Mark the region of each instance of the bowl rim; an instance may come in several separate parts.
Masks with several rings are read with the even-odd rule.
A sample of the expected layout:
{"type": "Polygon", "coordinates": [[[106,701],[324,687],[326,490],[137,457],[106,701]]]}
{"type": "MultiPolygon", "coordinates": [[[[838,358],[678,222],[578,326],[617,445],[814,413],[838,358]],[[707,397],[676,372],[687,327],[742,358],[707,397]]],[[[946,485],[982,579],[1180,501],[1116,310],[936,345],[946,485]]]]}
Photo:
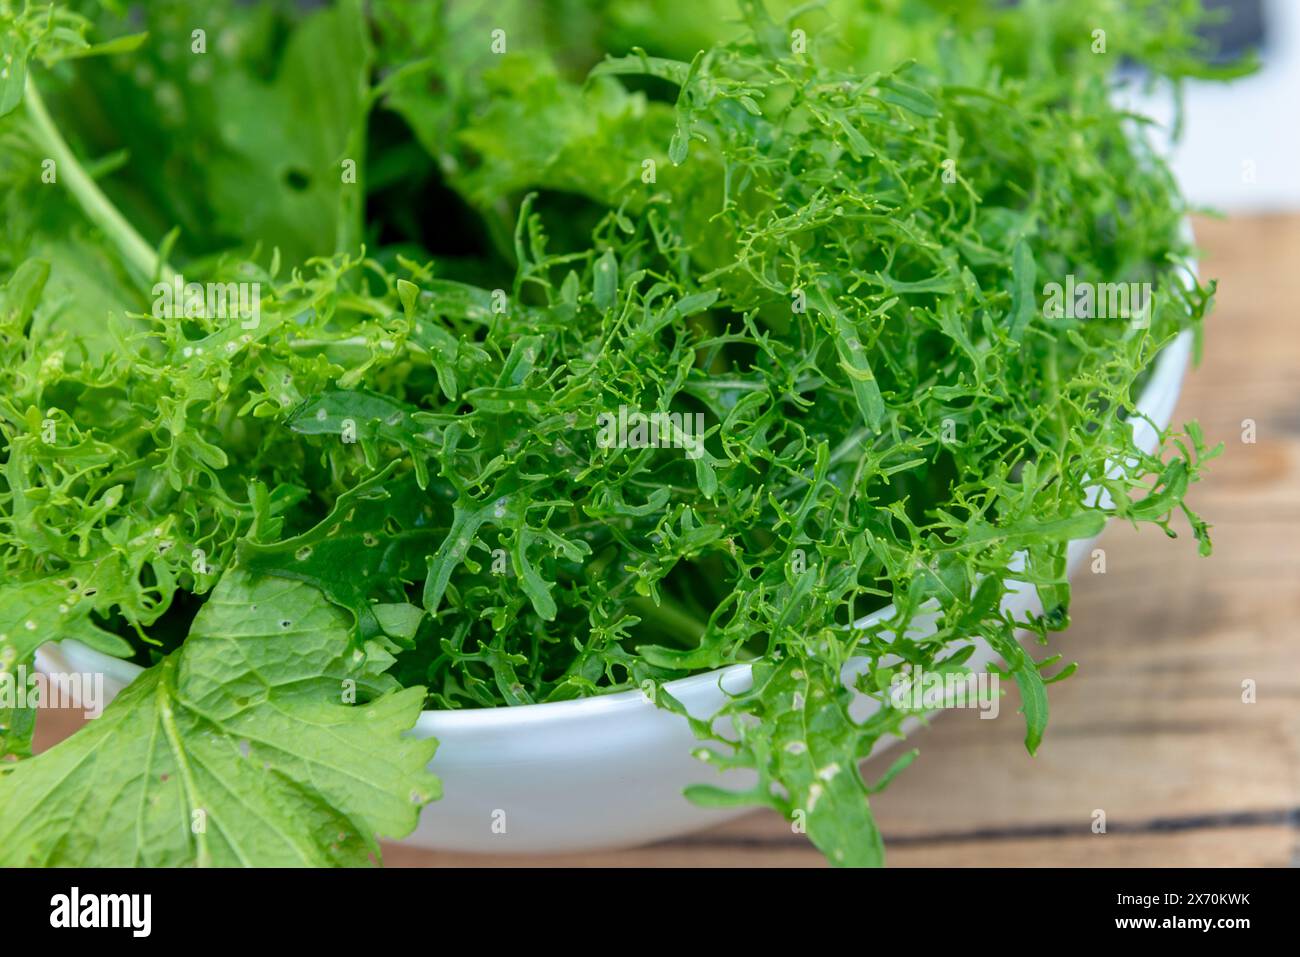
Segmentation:
{"type": "MultiPolygon", "coordinates": [[[[632,709],[657,708],[648,696],[638,688],[594,696],[522,705],[458,709],[424,709],[415,725],[416,734],[432,734],[519,729],[545,723],[614,716],[632,709]]],[[[1132,418],[1135,443],[1146,452],[1153,451],[1160,432],[1168,425],[1191,357],[1193,329],[1185,329],[1164,346],[1152,365],[1152,374],[1135,405],[1138,415],[1132,418]]],[[[124,686],[130,684],[145,668],[100,652],[72,639],[44,643],[37,651],[37,666],[42,672],[65,671],[100,672],[124,686]]],[[[727,686],[738,691],[747,679],[751,664],[738,663],[666,682],[662,687],[694,713],[709,710],[705,705],[710,699],[719,701],[727,686]]],[[[854,625],[859,628],[893,614],[892,602],[858,620],[854,625]]]]}

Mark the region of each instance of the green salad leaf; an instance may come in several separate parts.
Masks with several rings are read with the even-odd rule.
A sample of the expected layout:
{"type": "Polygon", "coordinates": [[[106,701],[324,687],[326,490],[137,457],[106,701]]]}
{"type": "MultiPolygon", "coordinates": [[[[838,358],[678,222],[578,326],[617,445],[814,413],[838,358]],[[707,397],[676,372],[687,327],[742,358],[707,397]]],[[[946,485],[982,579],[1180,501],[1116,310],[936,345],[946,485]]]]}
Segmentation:
{"type": "Polygon", "coordinates": [[[1210,527],[1186,502],[1213,451],[1192,422],[1147,453],[1134,441],[1135,402],[1159,354],[1184,333],[1200,338],[1215,286],[1195,279],[1184,203],[1144,120],[1114,106],[1123,84],[1231,74],[1197,36],[1195,0],[849,2],[594,0],[221,6],[170,0],[124,14],[114,6],[5,4],[0,11],[9,70],[0,97],[0,680],[13,680],[46,641],[70,639],[148,668],[98,721],[42,755],[31,756],[32,708],[0,710],[0,858],[7,862],[364,863],[377,835],[402,836],[438,789],[425,770],[433,745],[402,736],[421,710],[531,705],[656,686],[659,705],[679,711],[665,682],[733,664],[750,664],[754,681],[711,720],[692,720],[703,761],[691,800],[775,809],[838,865],[880,865],[885,845],[868,800],[911,756],[869,785],[860,764],[919,712],[890,704],[890,682],[903,670],[962,672],[978,646],[993,648],[1019,692],[1029,751],[1046,745],[1049,685],[1074,670],[1035,648],[1069,624],[1068,541],[1096,535],[1111,517],[1164,528],[1181,515],[1206,554],[1210,527]],[[1075,281],[1148,290],[1149,309],[1090,316],[1049,308],[1050,288],[1075,281]],[[1044,611],[1015,616],[1004,605],[1013,578],[1036,591],[1044,611]],[[720,790],[710,767],[749,769],[753,789],[720,790]]]}
{"type": "Polygon", "coordinates": [[[308,585],[233,574],[225,576],[195,619],[184,645],[132,682],[97,721],[42,756],[13,768],[0,789],[0,863],[8,866],[359,865],[378,853],[376,835],[396,836],[411,830],[420,807],[439,796],[439,783],[426,769],[436,743],[402,736],[420,712],[421,689],[393,690],[393,680],[375,672],[367,657],[351,648],[346,617],[308,585]],[[349,706],[361,696],[374,698],[364,705],[349,706]]]}

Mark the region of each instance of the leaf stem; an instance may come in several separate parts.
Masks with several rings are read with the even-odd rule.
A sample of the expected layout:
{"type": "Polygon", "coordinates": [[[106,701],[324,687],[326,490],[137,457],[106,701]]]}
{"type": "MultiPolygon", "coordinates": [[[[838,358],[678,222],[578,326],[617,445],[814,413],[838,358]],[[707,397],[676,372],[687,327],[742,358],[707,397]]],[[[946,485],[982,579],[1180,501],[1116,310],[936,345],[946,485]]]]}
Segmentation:
{"type": "Polygon", "coordinates": [[[684,647],[695,647],[703,634],[706,626],[672,600],[661,595],[659,605],[647,597],[637,595],[631,598],[629,603],[634,607],[638,615],[663,629],[671,636],[679,640],[684,647]]]}
{"type": "Polygon", "coordinates": [[[26,80],[24,95],[27,112],[37,135],[38,142],[55,162],[56,173],[77,201],[88,218],[106,234],[116,247],[125,262],[146,280],[157,278],[170,283],[176,274],[159,256],[157,251],[146,242],[86,172],[58,131],[47,110],[30,74],[26,80]]]}

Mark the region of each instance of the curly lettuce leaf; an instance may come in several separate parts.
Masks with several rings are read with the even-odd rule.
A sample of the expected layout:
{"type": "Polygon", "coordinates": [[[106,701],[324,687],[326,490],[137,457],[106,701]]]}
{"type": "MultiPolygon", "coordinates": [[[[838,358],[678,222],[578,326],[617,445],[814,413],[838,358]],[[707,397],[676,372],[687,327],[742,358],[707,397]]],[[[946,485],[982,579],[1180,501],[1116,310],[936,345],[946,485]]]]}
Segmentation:
{"type": "MultiPolygon", "coordinates": [[[[687,797],[705,806],[760,804],[772,807],[794,822],[835,866],[883,866],[884,844],[868,802],[869,789],[860,774],[861,743],[867,732],[848,715],[851,694],[840,680],[837,668],[811,658],[791,657],[777,664],[764,662],[755,665],[753,687],[733,702],[735,709],[756,719],[735,723],[744,750],[759,774],[759,783],[752,792],[731,792],[702,784],[687,788],[687,797]]],[[[718,754],[702,754],[717,763],[718,754]]]]}

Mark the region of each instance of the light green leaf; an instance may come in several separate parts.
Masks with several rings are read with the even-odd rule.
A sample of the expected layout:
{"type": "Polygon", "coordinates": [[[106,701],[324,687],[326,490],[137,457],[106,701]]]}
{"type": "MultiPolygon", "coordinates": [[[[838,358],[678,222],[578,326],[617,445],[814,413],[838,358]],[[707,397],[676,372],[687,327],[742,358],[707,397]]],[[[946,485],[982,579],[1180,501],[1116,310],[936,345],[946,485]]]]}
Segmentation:
{"type": "Polygon", "coordinates": [[[1027,241],[1022,238],[1014,246],[1012,261],[1012,299],[1009,321],[1009,335],[1016,342],[1021,341],[1037,307],[1037,301],[1035,293],[1036,271],[1034,257],[1027,241]]]}
{"type": "Polygon", "coordinates": [[[349,643],[348,618],[308,585],[276,579],[253,579],[234,571],[223,579],[197,616],[185,645],[135,680],[100,717],[71,738],[0,777],[0,864],[9,866],[364,865],[377,850],[376,836],[401,837],[415,826],[420,807],[439,796],[439,782],[426,770],[436,742],[403,736],[419,714],[424,691],[413,687],[358,706],[343,703],[351,681],[365,697],[377,677],[349,643]]]}

